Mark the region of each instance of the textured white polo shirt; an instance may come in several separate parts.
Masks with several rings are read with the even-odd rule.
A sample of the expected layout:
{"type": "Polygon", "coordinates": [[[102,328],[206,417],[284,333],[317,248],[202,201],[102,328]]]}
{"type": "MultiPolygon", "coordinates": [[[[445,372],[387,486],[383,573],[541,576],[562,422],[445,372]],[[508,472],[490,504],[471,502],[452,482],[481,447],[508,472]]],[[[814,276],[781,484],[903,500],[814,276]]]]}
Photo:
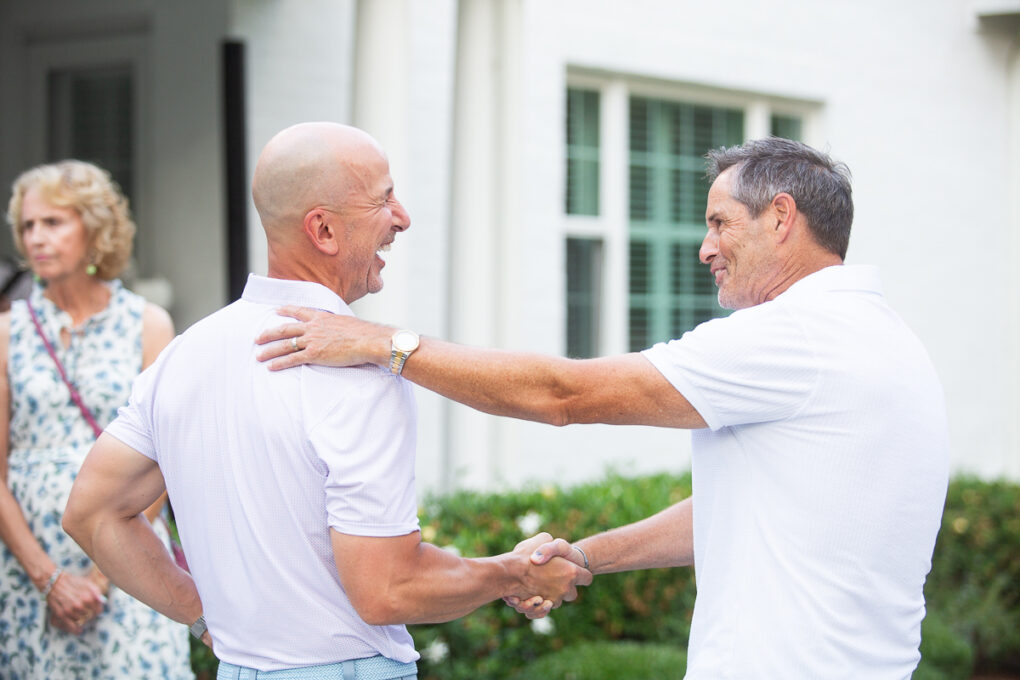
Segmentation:
{"type": "Polygon", "coordinates": [[[689,647],[688,679],[908,679],[919,659],[920,624],[925,612],[922,590],[940,521],[948,477],[948,437],[943,392],[924,347],[884,300],[876,268],[837,265],[803,278],[774,300],[703,324],[676,340],[647,349],[644,354],[701,414],[710,428],[693,432],[694,552],[698,591],[689,647]]]}
{"type": "Polygon", "coordinates": [[[340,298],[320,284],[250,276],[242,299],[196,323],[167,347],[155,363],[136,380],[130,401],[106,431],[159,464],[180,529],[182,541],[202,602],[217,656],[226,662],[267,670],[341,661],[379,654],[404,663],[419,658],[404,626],[369,626],[355,613],[339,582],[328,528],[355,535],[387,537],[405,535],[419,529],[414,488],[416,409],[409,383],[376,366],[333,368],[306,366],[273,373],[256,360],[255,338],[263,330],[285,322],[274,311],[282,304],[298,304],[341,314],[352,313],[340,298]]]}

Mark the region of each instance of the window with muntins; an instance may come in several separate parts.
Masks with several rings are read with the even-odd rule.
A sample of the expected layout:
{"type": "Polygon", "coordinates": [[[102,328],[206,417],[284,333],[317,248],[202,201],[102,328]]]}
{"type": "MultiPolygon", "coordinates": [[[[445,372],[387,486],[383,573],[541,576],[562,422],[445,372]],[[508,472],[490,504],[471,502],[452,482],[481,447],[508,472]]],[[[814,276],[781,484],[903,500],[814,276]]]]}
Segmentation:
{"type": "Polygon", "coordinates": [[[567,94],[567,107],[566,134],[567,144],[566,201],[565,210],[568,215],[584,215],[595,216],[599,215],[600,171],[600,106],[598,91],[569,88],[567,94]]]}
{"type": "Polygon", "coordinates": [[[779,137],[795,141],[801,141],[802,137],[802,121],[800,117],[788,115],[772,114],[770,117],[770,132],[772,136],[779,137]]]}
{"type": "Polygon", "coordinates": [[[705,176],[705,153],[712,148],[740,144],[743,140],[744,114],[742,110],[631,96],[629,106],[629,349],[636,352],[658,342],[678,337],[702,322],[725,313],[718,305],[716,289],[706,266],[699,261],[699,249],[705,233],[704,215],[709,184],[705,176]]]}
{"type": "Polygon", "coordinates": [[[105,67],[55,69],[50,71],[48,79],[48,158],[52,161],[74,158],[91,162],[107,170],[136,210],[134,128],[134,83],[130,66],[110,66],[105,67]]]}
{"type": "Polygon", "coordinates": [[[590,358],[598,355],[600,314],[601,310],[602,266],[603,258],[601,238],[568,238],[566,243],[567,299],[567,356],[574,358],[590,358]]]}

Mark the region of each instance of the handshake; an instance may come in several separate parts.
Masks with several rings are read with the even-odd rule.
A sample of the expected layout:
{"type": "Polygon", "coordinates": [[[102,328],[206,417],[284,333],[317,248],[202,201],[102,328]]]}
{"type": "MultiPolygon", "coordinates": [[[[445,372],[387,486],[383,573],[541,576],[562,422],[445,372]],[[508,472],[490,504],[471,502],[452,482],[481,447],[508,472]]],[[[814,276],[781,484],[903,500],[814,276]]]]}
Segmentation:
{"type": "Polygon", "coordinates": [[[553,539],[550,534],[543,532],[518,544],[513,552],[503,556],[512,558],[522,573],[518,578],[519,584],[515,592],[502,598],[506,604],[531,619],[542,618],[565,601],[573,601],[577,596],[577,586],[588,586],[594,577],[589,569],[587,555],[563,539],[553,539]]]}

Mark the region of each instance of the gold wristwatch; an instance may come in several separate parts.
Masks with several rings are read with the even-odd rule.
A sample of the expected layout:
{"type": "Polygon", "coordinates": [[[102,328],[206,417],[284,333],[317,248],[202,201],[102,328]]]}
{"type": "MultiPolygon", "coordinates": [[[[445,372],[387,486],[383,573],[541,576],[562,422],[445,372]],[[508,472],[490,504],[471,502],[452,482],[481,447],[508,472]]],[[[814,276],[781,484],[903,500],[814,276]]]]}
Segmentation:
{"type": "Polygon", "coordinates": [[[407,359],[418,347],[420,342],[418,334],[409,330],[399,330],[391,336],[391,354],[389,367],[392,374],[400,375],[407,359]]]}

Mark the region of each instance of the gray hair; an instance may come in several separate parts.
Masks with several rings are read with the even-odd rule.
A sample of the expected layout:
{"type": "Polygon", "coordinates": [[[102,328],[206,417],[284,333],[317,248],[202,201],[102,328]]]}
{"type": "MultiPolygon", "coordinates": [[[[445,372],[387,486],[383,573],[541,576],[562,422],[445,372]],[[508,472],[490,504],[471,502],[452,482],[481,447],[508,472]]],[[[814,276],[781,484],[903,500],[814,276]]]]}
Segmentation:
{"type": "Polygon", "coordinates": [[[850,170],[846,165],[802,143],[775,137],[747,141],[743,145],[711,150],[706,155],[708,180],[712,182],[727,169],[735,168],[732,197],[747,207],[752,218],[758,218],[778,193],[788,193],[793,197],[798,210],[805,215],[809,228],[820,245],[845,259],[853,217],[853,207],[850,170]]]}

